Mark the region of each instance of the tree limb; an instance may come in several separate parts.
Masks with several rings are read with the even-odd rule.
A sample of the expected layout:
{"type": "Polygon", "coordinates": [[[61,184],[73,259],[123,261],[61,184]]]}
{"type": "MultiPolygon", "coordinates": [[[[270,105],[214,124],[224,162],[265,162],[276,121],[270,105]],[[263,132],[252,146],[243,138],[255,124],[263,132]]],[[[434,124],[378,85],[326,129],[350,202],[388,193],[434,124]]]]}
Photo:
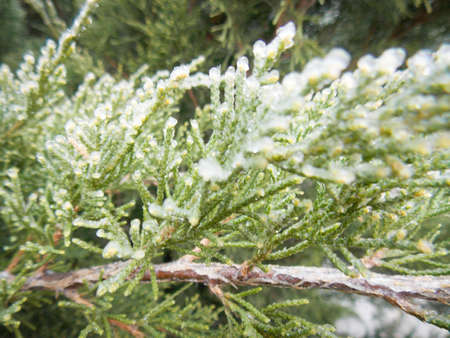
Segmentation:
{"type": "MultiPolygon", "coordinates": [[[[422,310],[408,300],[411,298],[416,298],[449,304],[450,298],[450,277],[387,275],[370,272],[367,277],[351,278],[336,269],[320,267],[300,267],[269,265],[268,272],[264,272],[258,268],[254,268],[247,274],[242,274],[241,265],[228,265],[217,263],[206,264],[190,262],[186,260],[179,260],[170,263],[154,265],[154,270],[159,282],[193,282],[214,285],[252,286],[261,285],[299,289],[320,288],[382,298],[406,312],[415,316],[422,320],[435,323],[433,313],[422,310]]],[[[41,274],[28,278],[22,290],[45,289],[60,292],[70,288],[75,288],[86,282],[92,283],[98,281],[101,275],[106,279],[115,275],[130,262],[124,261],[63,273],[56,273],[49,271],[45,271],[41,274]]],[[[6,270],[0,273],[0,278],[12,282],[15,276],[6,270]]],[[[142,280],[148,282],[151,278],[150,273],[146,272],[142,280]]],[[[130,279],[134,276],[130,275],[130,279]]]]}

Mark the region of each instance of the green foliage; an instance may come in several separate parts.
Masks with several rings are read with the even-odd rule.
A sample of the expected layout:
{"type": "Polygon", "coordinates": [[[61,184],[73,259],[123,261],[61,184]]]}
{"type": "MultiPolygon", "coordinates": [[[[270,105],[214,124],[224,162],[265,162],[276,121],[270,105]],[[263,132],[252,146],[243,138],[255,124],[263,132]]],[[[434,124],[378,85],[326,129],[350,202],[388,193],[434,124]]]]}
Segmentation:
{"type": "MultiPolygon", "coordinates": [[[[113,55],[133,74],[117,79],[107,73],[97,76],[89,71],[73,95],[67,88],[65,61],[76,65],[74,39],[84,31],[97,0],[88,1],[70,29],[60,36],[58,43],[49,40],[36,57],[28,53],[15,73],[5,64],[0,67],[0,225],[3,234],[1,268],[13,271],[16,277],[11,284],[2,279],[0,322],[19,336],[28,315],[21,310],[32,299],[33,305],[49,301],[44,292],[21,291],[26,278],[46,269],[65,272],[96,262],[128,259],[125,267],[112,277],[58,300],[58,306],[71,309],[77,319],[84,318],[79,336],[92,334],[113,336],[114,324],[129,334],[145,333],[150,336],[242,335],[247,336],[335,336],[331,325],[314,323],[285,309],[306,304],[307,299],[289,299],[257,307],[247,300],[262,290],[258,288],[242,292],[213,289],[221,302],[214,308],[195,295],[189,298],[178,297],[187,287],[176,287],[177,292],[157,285],[153,271],[150,285],[139,284],[144,274],[168,252],[174,256],[194,253],[202,261],[244,264],[249,270],[255,266],[268,270],[267,264],[283,259],[298,265],[298,254],[314,250],[320,265],[325,260],[351,277],[365,276],[373,270],[409,275],[449,275],[448,242],[444,225],[448,221],[449,97],[450,45],[444,44],[434,52],[423,49],[405,61],[405,50],[391,47],[376,57],[368,55],[359,59],[354,70],[343,73],[350,64],[350,55],[342,49],[333,49],[325,54],[290,23],[279,27],[272,42],[255,41],[251,63],[244,55],[222,73],[219,65],[201,73],[203,57],[152,76],[140,63],[149,62],[151,70],[173,66],[205,51],[208,57],[231,60],[235,54],[247,54],[249,42],[241,36],[255,16],[240,14],[238,2],[212,1],[191,9],[189,21],[180,15],[190,6],[190,1],[152,2],[150,10],[146,1],[104,3],[95,11],[94,28],[85,32],[80,40],[107,59],[113,47],[121,44],[114,29],[126,32],[120,38],[135,46],[113,55]],[[180,111],[184,96],[194,89],[204,95],[193,112],[180,111]],[[226,20],[222,24],[201,23],[203,11],[225,13],[226,20]],[[288,65],[306,64],[301,71],[284,74],[288,65]],[[293,47],[291,62],[282,59],[282,54],[293,47]],[[206,46],[209,29],[213,31],[213,46],[206,46]],[[87,40],[98,41],[98,52],[87,40]],[[324,56],[305,63],[314,54],[324,56]],[[106,34],[99,34],[104,26],[110,27],[106,34]],[[149,15],[139,21],[131,17],[149,15]],[[132,35],[137,30],[145,37],[132,35]]],[[[297,9],[297,23],[305,23],[307,9],[287,1],[271,6],[274,24],[297,9]]],[[[384,19],[398,22],[408,11],[410,1],[396,1],[394,15],[384,19]]],[[[64,24],[55,15],[47,21],[54,31],[64,24]]],[[[256,10],[257,0],[244,5],[256,16],[265,14],[256,10]]],[[[449,328],[445,318],[429,318],[431,323],[449,328]]],[[[82,64],[88,57],[77,55],[81,69],[102,67],[82,64]]],[[[334,30],[344,29],[341,22],[333,22],[334,30]]],[[[274,27],[254,30],[264,35],[274,27]]]]}
{"type": "Polygon", "coordinates": [[[23,30],[24,13],[21,7],[16,1],[12,0],[5,0],[0,5],[0,28],[2,32],[8,32],[8,34],[2,34],[0,38],[0,59],[3,60],[8,59],[8,55],[13,51],[19,47],[20,43],[20,39],[24,34],[23,30]]]}

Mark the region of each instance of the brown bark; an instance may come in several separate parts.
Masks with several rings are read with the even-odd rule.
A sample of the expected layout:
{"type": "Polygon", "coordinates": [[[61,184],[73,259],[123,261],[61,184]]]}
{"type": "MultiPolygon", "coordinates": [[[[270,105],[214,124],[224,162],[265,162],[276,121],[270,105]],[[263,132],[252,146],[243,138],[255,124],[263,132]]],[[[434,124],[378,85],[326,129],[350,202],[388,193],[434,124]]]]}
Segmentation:
{"type": "MultiPolygon", "coordinates": [[[[370,272],[367,277],[351,278],[334,268],[314,267],[286,266],[268,265],[269,271],[265,272],[255,267],[244,276],[241,265],[228,265],[216,263],[207,264],[190,262],[189,260],[179,260],[170,263],[154,265],[154,269],[159,283],[173,281],[202,283],[212,286],[228,285],[237,286],[254,286],[261,285],[299,289],[319,288],[382,298],[406,312],[424,320],[429,314],[409,301],[414,298],[422,299],[449,304],[450,298],[450,276],[414,276],[386,275],[370,272]]],[[[45,289],[60,292],[80,286],[84,282],[97,282],[102,272],[105,279],[115,275],[129,263],[125,261],[63,273],[53,273],[47,270],[41,274],[30,277],[24,285],[22,290],[45,289]]],[[[5,279],[11,283],[15,276],[6,270],[0,273],[0,279],[5,279]]],[[[152,278],[148,271],[143,277],[143,281],[148,281],[152,278]]]]}

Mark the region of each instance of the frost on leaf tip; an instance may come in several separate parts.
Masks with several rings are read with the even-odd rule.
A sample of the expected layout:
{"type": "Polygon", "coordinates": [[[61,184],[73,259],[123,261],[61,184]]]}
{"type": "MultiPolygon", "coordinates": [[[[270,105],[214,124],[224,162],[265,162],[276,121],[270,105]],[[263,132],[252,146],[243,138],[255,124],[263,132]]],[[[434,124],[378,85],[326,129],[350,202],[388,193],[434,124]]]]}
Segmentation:
{"type": "Polygon", "coordinates": [[[224,169],[219,163],[216,159],[210,157],[205,159],[201,159],[198,164],[198,170],[199,174],[204,180],[209,181],[222,181],[227,179],[230,174],[230,172],[224,169]]]}
{"type": "Polygon", "coordinates": [[[278,28],[277,33],[278,37],[280,38],[284,48],[288,48],[292,47],[294,43],[294,39],[296,32],[296,28],[294,23],[293,22],[289,22],[286,24],[278,28]]]}

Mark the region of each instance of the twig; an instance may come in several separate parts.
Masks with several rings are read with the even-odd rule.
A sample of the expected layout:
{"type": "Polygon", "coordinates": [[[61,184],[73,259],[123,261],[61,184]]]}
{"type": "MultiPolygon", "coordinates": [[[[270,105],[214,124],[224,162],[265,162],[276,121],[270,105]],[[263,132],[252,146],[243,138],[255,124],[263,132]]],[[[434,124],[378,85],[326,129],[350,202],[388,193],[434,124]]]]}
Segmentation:
{"type": "MultiPolygon", "coordinates": [[[[263,285],[299,289],[319,288],[382,298],[406,312],[415,316],[424,321],[429,321],[430,314],[410,302],[409,297],[450,304],[450,276],[412,276],[390,275],[371,273],[366,277],[352,278],[333,268],[313,267],[300,267],[269,265],[267,273],[255,267],[245,275],[241,272],[243,268],[239,265],[228,265],[216,263],[208,264],[190,262],[186,260],[179,260],[170,263],[154,265],[154,269],[159,282],[171,282],[175,281],[203,283],[209,285],[230,285],[253,286],[263,285]]],[[[22,290],[41,289],[59,291],[80,286],[85,282],[95,283],[103,272],[103,278],[108,278],[116,274],[130,262],[124,261],[63,273],[54,273],[47,271],[40,275],[30,277],[24,285],[22,290]]],[[[6,270],[0,273],[0,279],[6,279],[9,283],[16,277],[6,270]]],[[[150,273],[146,272],[142,280],[148,282],[151,278],[150,273]]]]}
{"type": "Polygon", "coordinates": [[[193,89],[189,89],[187,92],[190,98],[193,103],[194,107],[197,108],[199,106],[198,101],[195,96],[192,90],[193,89]]]}
{"type": "Polygon", "coordinates": [[[23,256],[24,252],[23,250],[19,250],[14,256],[11,261],[7,267],[5,271],[10,272],[14,271],[13,270],[17,265],[20,261],[22,256],[23,256]]]}
{"type": "Polygon", "coordinates": [[[137,338],[141,338],[145,337],[144,333],[137,329],[136,326],[127,324],[115,319],[109,318],[108,320],[111,324],[116,326],[123,330],[127,331],[128,332],[132,335],[137,338]]]}

